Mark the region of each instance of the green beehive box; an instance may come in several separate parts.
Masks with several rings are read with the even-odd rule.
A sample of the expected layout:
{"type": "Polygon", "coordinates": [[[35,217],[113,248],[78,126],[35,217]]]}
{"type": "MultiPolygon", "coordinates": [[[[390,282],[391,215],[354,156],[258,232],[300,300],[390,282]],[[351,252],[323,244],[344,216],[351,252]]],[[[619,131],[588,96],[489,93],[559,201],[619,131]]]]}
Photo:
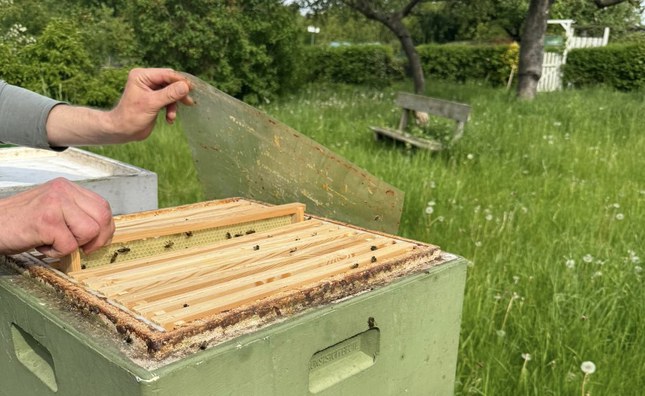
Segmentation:
{"type": "Polygon", "coordinates": [[[237,334],[233,328],[228,329],[229,336],[224,342],[185,346],[181,354],[166,353],[162,358],[153,358],[134,351],[132,340],[116,332],[90,309],[85,312],[73,307],[58,291],[27,275],[16,272],[13,264],[0,266],[0,396],[47,395],[217,395],[448,395],[453,393],[466,265],[465,259],[443,252],[434,258],[432,265],[354,294],[277,318],[271,322],[237,334]]]}

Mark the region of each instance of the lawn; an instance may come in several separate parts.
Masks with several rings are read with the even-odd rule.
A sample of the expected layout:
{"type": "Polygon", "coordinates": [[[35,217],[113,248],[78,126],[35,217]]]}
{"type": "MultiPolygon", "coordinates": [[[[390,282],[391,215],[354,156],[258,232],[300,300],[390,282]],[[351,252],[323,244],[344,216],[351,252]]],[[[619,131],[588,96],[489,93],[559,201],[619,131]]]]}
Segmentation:
{"type": "MultiPolygon", "coordinates": [[[[466,288],[455,393],[462,395],[564,395],[577,394],[638,395],[645,389],[645,296],[643,278],[645,199],[645,136],[640,115],[645,111],[644,93],[621,93],[605,90],[574,90],[539,95],[532,103],[517,102],[508,92],[475,85],[457,85],[430,81],[428,95],[469,103],[474,108],[463,139],[448,151],[432,154],[373,141],[368,125],[395,125],[399,114],[393,104],[394,93],[407,85],[379,89],[342,86],[312,86],[263,106],[263,110],[406,192],[400,235],[436,244],[471,261],[466,288]],[[580,365],[585,361],[595,362],[596,372],[585,377],[580,365]]],[[[94,151],[153,170],[159,174],[160,207],[203,200],[181,128],[160,125],[150,140],[117,147],[96,147],[94,151]]]]}

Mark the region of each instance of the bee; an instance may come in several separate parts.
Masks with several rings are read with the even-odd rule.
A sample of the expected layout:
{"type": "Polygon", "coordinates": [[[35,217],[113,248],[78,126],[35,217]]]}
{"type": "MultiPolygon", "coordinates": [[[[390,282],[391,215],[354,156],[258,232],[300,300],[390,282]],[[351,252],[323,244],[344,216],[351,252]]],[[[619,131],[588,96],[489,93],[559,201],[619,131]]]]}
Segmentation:
{"type": "Polygon", "coordinates": [[[116,262],[117,258],[119,254],[118,251],[115,251],[111,257],[110,259],[110,263],[112,263],[116,262]]]}
{"type": "Polygon", "coordinates": [[[368,326],[370,329],[375,327],[376,326],[375,319],[373,317],[369,317],[368,320],[368,326]]]}
{"type": "Polygon", "coordinates": [[[351,269],[355,269],[359,267],[359,263],[355,263],[351,265],[350,268],[351,269]]]}
{"type": "Polygon", "coordinates": [[[232,237],[231,233],[229,232],[228,232],[225,234],[226,238],[227,239],[231,239],[232,237]]]}
{"type": "Polygon", "coordinates": [[[259,245],[255,245],[253,248],[253,250],[257,251],[258,249],[259,251],[260,247],[259,245]]]}
{"type": "Polygon", "coordinates": [[[124,246],[120,248],[115,251],[119,253],[120,254],[127,253],[131,251],[130,247],[124,246]]]}
{"type": "Polygon", "coordinates": [[[377,260],[376,256],[372,256],[371,259],[371,263],[373,263],[377,262],[377,260]]]}
{"type": "Polygon", "coordinates": [[[290,248],[289,253],[293,253],[297,251],[297,247],[291,249],[290,248]]]}
{"type": "Polygon", "coordinates": [[[372,245],[370,249],[372,250],[370,251],[374,251],[378,249],[378,247],[373,245],[373,247],[372,245]]]}
{"type": "Polygon", "coordinates": [[[189,307],[189,304],[188,303],[184,303],[183,306],[185,308],[189,307]]]}
{"type": "Polygon", "coordinates": [[[192,231],[188,231],[184,233],[187,238],[189,238],[193,236],[193,232],[192,231]]]}
{"type": "Polygon", "coordinates": [[[237,233],[233,236],[236,237],[240,237],[244,235],[241,233],[237,233]]]}
{"type": "Polygon", "coordinates": [[[246,230],[246,235],[249,235],[255,233],[256,231],[252,229],[251,229],[247,231],[246,230]]]}
{"type": "Polygon", "coordinates": [[[164,246],[165,249],[169,249],[173,247],[174,243],[174,242],[169,240],[167,241],[166,242],[164,246]]]}
{"type": "Polygon", "coordinates": [[[87,268],[88,267],[84,264],[82,264],[81,266],[81,270],[82,268],[83,270],[87,268]]]}

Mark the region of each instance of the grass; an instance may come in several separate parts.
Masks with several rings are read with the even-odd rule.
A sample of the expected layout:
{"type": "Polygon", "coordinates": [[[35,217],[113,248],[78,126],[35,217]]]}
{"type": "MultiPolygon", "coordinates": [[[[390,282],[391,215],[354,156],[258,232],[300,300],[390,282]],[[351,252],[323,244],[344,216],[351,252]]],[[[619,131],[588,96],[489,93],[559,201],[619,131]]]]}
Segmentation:
{"type": "MultiPolygon", "coordinates": [[[[534,102],[520,103],[506,92],[473,85],[454,85],[431,82],[428,95],[470,103],[474,109],[463,139],[450,150],[436,155],[372,141],[368,125],[395,126],[399,115],[392,103],[397,86],[382,90],[341,86],[313,86],[264,106],[265,111],[406,192],[405,208],[399,234],[440,245],[443,249],[464,256],[473,263],[468,272],[457,373],[456,393],[460,395],[539,395],[592,394],[637,395],[645,388],[645,303],[642,267],[645,208],[645,137],[640,116],[645,108],[643,93],[628,94],[602,90],[567,91],[540,95],[534,102]],[[586,378],[580,367],[583,361],[593,361],[598,369],[586,378]]],[[[120,147],[94,148],[102,153],[153,170],[159,174],[161,207],[202,199],[183,136],[177,128],[160,127],[149,141],[120,147]]]]}

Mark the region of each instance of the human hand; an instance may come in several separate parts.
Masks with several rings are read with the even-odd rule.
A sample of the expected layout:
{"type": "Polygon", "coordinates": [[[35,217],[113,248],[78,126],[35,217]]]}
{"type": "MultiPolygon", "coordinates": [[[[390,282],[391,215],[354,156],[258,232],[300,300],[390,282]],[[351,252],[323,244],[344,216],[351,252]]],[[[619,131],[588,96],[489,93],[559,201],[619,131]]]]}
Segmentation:
{"type": "Polygon", "coordinates": [[[193,102],[188,94],[191,87],[189,81],[179,73],[171,69],[132,69],[129,74],[125,89],[121,99],[116,107],[108,113],[112,123],[115,135],[123,137],[123,141],[142,140],[148,137],[154,126],[158,114],[161,109],[166,108],[166,121],[171,124],[175,121],[177,112],[177,103],[181,102],[190,106],[193,102]]]}
{"type": "Polygon", "coordinates": [[[110,242],[115,229],[109,203],[97,194],[62,178],[58,178],[37,187],[1,200],[0,205],[0,254],[14,254],[36,249],[47,256],[59,258],[71,253],[77,248],[81,248],[86,253],[90,253],[110,242]]]}

